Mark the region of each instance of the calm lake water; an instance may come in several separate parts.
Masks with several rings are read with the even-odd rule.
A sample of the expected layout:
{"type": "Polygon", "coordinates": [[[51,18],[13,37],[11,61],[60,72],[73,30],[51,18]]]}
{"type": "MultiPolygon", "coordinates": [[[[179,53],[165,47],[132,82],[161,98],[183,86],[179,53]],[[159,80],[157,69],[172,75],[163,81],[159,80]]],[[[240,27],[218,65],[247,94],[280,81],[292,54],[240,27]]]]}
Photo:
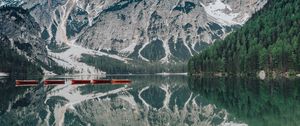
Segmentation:
{"type": "MultiPolygon", "coordinates": [[[[117,126],[121,125],[128,126],[157,125],[181,125],[207,126],[224,125],[229,126],[233,125],[268,126],[295,126],[300,125],[300,79],[293,79],[261,80],[253,78],[237,78],[233,77],[223,78],[199,78],[184,76],[135,75],[133,76],[107,76],[108,79],[131,79],[133,82],[129,85],[85,85],[75,86],[68,83],[72,79],[96,79],[101,77],[92,76],[56,77],[67,80],[68,84],[59,86],[50,86],[46,87],[41,84],[35,87],[15,87],[15,79],[23,79],[16,77],[0,78],[0,125],[74,125],[78,126],[83,125],[108,125],[117,126]]],[[[42,80],[42,78],[33,77],[29,79],[37,79],[42,80]]]]}

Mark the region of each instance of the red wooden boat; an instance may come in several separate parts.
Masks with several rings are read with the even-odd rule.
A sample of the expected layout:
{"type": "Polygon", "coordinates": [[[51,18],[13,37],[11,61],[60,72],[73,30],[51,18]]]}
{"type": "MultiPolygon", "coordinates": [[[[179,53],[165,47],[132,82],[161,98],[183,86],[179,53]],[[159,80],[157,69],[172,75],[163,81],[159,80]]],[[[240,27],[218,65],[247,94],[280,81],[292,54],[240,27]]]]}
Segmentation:
{"type": "Polygon", "coordinates": [[[36,80],[16,80],[16,86],[37,86],[38,85],[38,81],[36,80]]]}
{"type": "Polygon", "coordinates": [[[58,85],[65,84],[65,81],[63,80],[45,80],[44,83],[46,85],[58,85]]]}
{"type": "Polygon", "coordinates": [[[106,84],[111,83],[111,80],[103,79],[101,80],[91,80],[91,83],[94,84],[106,84]]]}
{"type": "Polygon", "coordinates": [[[74,85],[75,84],[90,84],[92,82],[89,80],[72,80],[72,84],[74,85]]]}
{"type": "Polygon", "coordinates": [[[114,84],[127,84],[131,83],[131,80],[126,80],[128,79],[122,80],[117,80],[113,79],[112,81],[111,79],[111,83],[114,84]]]}

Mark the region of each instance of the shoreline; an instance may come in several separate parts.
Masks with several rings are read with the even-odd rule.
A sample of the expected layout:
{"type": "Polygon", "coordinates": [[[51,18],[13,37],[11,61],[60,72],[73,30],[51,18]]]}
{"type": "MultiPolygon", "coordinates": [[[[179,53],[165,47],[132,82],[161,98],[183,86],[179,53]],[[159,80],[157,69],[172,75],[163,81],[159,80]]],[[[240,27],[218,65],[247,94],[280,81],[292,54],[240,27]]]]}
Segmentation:
{"type": "Polygon", "coordinates": [[[218,72],[211,72],[193,73],[188,73],[189,75],[194,76],[204,76],[221,77],[227,77],[231,76],[240,77],[256,77],[262,80],[268,79],[285,78],[300,78],[300,73],[298,72],[293,73],[291,72],[277,72],[273,71],[269,72],[264,72],[266,71],[262,70],[254,73],[236,73],[218,72]]]}

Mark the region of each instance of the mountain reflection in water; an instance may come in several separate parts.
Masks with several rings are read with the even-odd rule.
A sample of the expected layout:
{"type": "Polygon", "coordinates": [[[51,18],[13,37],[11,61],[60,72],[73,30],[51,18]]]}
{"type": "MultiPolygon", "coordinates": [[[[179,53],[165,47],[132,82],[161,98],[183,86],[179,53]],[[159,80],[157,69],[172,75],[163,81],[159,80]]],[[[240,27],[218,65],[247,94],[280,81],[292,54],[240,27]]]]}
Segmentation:
{"type": "Polygon", "coordinates": [[[231,78],[197,78],[189,80],[189,87],[193,92],[197,92],[207,99],[209,103],[215,104],[219,107],[224,108],[234,117],[238,120],[240,120],[249,125],[254,126],[296,126],[300,124],[300,79],[285,79],[267,80],[263,81],[258,79],[252,78],[237,78],[233,77],[231,78]]]}
{"type": "MultiPolygon", "coordinates": [[[[150,75],[136,76],[109,76],[108,79],[128,79],[132,80],[132,84],[128,85],[63,85],[46,87],[41,85],[36,87],[14,87],[14,80],[17,78],[5,78],[0,80],[0,124],[9,125],[80,125],[167,125],[256,125],[295,125],[299,124],[300,110],[299,104],[300,86],[299,79],[295,79],[291,80],[283,79],[262,81],[257,79],[247,78],[197,78],[185,76],[158,76],[150,75]]],[[[89,76],[89,79],[98,79],[89,76]]]]}

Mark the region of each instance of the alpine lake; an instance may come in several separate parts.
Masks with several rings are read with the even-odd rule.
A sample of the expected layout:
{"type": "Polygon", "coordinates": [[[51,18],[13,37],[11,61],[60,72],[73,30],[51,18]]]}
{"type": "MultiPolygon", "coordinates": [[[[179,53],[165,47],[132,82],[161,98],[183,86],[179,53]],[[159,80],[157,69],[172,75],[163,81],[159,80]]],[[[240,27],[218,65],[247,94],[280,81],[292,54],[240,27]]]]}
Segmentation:
{"type": "Polygon", "coordinates": [[[62,125],[83,126],[87,125],[96,126],[145,126],[149,125],[154,126],[216,126],[220,125],[227,126],[235,125],[240,126],[295,126],[300,125],[300,78],[289,79],[283,78],[261,80],[257,78],[223,77],[198,77],[183,75],[120,75],[94,76],[77,76],[30,77],[25,78],[30,79],[40,80],[38,86],[24,87],[15,87],[15,80],[24,78],[11,76],[0,78],[0,125],[4,126],[17,125],[62,125]],[[129,84],[81,85],[70,85],[71,79],[104,79],[129,79],[133,82],[129,84]],[[42,81],[48,78],[61,79],[66,80],[66,84],[54,86],[44,86],[42,81]]]}

